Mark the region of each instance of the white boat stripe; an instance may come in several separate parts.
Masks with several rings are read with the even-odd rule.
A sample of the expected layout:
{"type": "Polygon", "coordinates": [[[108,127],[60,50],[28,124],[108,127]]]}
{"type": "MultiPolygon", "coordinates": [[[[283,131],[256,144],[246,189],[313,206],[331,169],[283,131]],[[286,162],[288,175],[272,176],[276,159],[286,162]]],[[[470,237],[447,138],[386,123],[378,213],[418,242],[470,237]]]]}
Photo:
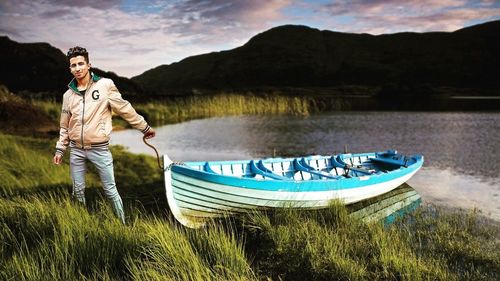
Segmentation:
{"type": "MultiPolygon", "coordinates": [[[[181,187],[178,185],[172,184],[175,188],[174,193],[176,195],[178,194],[184,196],[194,198],[205,201],[209,202],[213,202],[212,201],[208,201],[200,198],[208,198],[216,201],[220,201],[224,202],[228,204],[233,204],[238,206],[245,205],[249,207],[247,208],[253,208],[260,205],[255,204],[251,204],[240,202],[233,201],[219,198],[209,195],[192,191],[181,187]],[[193,195],[197,197],[190,196],[193,195]]],[[[225,204],[223,203],[219,203],[223,205],[225,204]]],[[[230,206],[232,205],[228,205],[226,206],[230,206]]]]}
{"type": "MultiPolygon", "coordinates": [[[[194,194],[202,196],[207,198],[211,198],[229,203],[230,202],[234,204],[239,205],[244,204],[253,207],[260,207],[264,206],[269,207],[281,207],[285,206],[296,205],[300,207],[308,207],[315,208],[328,206],[330,200],[293,200],[275,199],[255,198],[249,197],[243,198],[240,196],[235,196],[227,193],[223,194],[217,194],[221,196],[214,196],[213,192],[207,190],[203,188],[197,187],[184,183],[174,180],[172,185],[174,188],[174,194],[194,194]],[[193,191],[194,188],[197,191],[193,191]]],[[[220,203],[223,205],[225,203],[220,203]]]]}
{"type": "Polygon", "coordinates": [[[213,210],[217,213],[244,213],[244,211],[240,211],[236,209],[231,208],[227,208],[225,209],[216,207],[212,207],[208,205],[204,205],[197,203],[194,202],[196,201],[187,200],[179,198],[174,197],[177,201],[182,203],[178,205],[185,208],[188,208],[194,210],[213,210]]]}

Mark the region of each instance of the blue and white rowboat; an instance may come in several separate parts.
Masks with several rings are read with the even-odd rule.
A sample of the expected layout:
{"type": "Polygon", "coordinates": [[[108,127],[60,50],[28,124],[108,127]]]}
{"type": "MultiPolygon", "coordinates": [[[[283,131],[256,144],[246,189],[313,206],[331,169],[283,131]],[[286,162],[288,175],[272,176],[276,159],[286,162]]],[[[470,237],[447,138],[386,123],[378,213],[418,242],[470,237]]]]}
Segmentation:
{"type": "Polygon", "coordinates": [[[399,154],[395,151],[353,154],[343,154],[328,156],[317,155],[297,158],[271,158],[259,160],[226,161],[174,163],[164,154],[166,194],[169,206],[176,220],[187,227],[196,228],[202,226],[210,219],[257,210],[287,207],[311,209],[327,208],[331,200],[341,200],[347,205],[387,193],[404,183],[422,167],[424,158],[422,155],[406,156],[399,154]]]}

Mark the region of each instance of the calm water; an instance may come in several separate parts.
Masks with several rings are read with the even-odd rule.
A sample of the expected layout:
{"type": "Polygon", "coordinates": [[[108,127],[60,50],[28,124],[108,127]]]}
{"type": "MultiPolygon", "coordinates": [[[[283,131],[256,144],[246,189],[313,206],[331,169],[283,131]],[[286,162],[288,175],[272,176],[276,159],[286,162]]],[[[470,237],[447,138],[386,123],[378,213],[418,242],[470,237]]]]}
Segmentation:
{"type": "MultiPolygon", "coordinates": [[[[157,128],[157,137],[150,142],[163,154],[167,154],[174,160],[180,161],[203,160],[227,160],[269,157],[274,153],[278,156],[296,156],[312,154],[330,154],[343,151],[346,144],[349,152],[367,152],[394,149],[406,154],[420,153],[425,156],[424,168],[408,182],[421,193],[425,201],[434,203],[463,208],[479,207],[487,216],[500,220],[500,125],[500,113],[430,113],[400,112],[342,112],[315,115],[310,117],[270,116],[246,116],[215,118],[191,121],[157,128]]],[[[153,151],[143,144],[140,132],[133,130],[126,130],[113,133],[112,144],[120,144],[126,146],[132,152],[154,155],[153,151]]]]}

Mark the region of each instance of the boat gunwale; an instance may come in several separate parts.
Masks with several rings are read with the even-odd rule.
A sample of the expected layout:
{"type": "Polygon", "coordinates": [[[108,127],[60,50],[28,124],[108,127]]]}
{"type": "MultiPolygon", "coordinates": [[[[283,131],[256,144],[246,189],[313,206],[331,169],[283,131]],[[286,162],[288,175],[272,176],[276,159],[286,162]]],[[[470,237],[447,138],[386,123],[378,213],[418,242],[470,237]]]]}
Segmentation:
{"type": "Polygon", "coordinates": [[[232,160],[212,161],[190,161],[185,164],[196,166],[202,166],[206,163],[209,163],[211,165],[236,164],[247,164],[251,161],[262,161],[265,163],[276,163],[288,161],[292,162],[294,159],[298,159],[303,158],[306,160],[318,160],[329,159],[334,156],[338,156],[342,155],[346,158],[345,156],[359,157],[366,156],[373,156],[382,155],[388,151],[382,152],[358,153],[353,154],[349,153],[345,154],[329,155],[311,155],[300,157],[290,157],[284,158],[278,157],[274,157],[259,159],[232,160]]]}
{"type": "MultiPolygon", "coordinates": [[[[172,166],[172,172],[205,181],[230,186],[240,187],[259,190],[303,192],[307,192],[348,189],[361,187],[396,179],[419,169],[423,164],[423,155],[408,156],[415,161],[406,167],[402,166],[400,168],[386,172],[380,172],[367,175],[357,176],[348,178],[342,176],[337,179],[318,179],[298,180],[290,178],[290,180],[262,179],[229,175],[224,175],[195,169],[188,166],[180,165],[176,165],[172,166]]],[[[248,164],[250,160],[243,160],[239,161],[218,161],[218,163],[231,164],[231,163],[240,164],[248,164]]],[[[331,156],[320,156],[324,158],[318,158],[318,156],[312,156],[316,159],[323,159],[333,157],[331,156]]],[[[376,155],[376,153],[367,153],[363,154],[357,154],[362,156],[371,155],[376,155]]],[[[191,162],[188,164],[198,163],[201,165],[212,162],[191,162]]],[[[292,160],[301,159],[299,158],[286,158],[286,160],[292,160]]],[[[263,160],[274,159],[284,159],[280,158],[269,158],[263,160]]]]}

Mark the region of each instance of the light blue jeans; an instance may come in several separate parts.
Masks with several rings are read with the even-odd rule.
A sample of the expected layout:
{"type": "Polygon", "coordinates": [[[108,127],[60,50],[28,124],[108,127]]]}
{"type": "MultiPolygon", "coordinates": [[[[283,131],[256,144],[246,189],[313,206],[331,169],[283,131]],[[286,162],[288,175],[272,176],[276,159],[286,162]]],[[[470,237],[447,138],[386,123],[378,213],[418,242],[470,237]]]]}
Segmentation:
{"type": "Polygon", "coordinates": [[[104,190],[105,195],[111,202],[115,212],[124,225],[125,223],[125,218],[123,208],[123,203],[116,187],[113,168],[113,160],[112,155],[108,147],[102,147],[87,149],[82,149],[75,147],[71,147],[70,158],[70,169],[73,182],[73,196],[80,202],[85,204],[85,197],[84,193],[85,189],[85,181],[86,167],[85,160],[87,159],[94,164],[98,171],[104,190]]]}

